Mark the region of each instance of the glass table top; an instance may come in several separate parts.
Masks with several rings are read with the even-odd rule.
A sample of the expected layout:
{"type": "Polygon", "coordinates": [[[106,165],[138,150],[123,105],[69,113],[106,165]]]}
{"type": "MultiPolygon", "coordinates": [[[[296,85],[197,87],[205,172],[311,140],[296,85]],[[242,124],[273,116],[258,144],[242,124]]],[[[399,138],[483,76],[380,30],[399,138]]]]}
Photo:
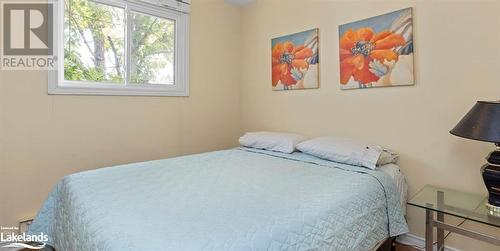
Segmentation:
{"type": "Polygon", "coordinates": [[[477,195],[441,188],[429,185],[426,185],[412,198],[408,202],[408,204],[414,206],[454,216],[486,224],[493,226],[500,227],[500,216],[495,216],[490,214],[488,208],[486,207],[487,199],[485,196],[477,195]]]}

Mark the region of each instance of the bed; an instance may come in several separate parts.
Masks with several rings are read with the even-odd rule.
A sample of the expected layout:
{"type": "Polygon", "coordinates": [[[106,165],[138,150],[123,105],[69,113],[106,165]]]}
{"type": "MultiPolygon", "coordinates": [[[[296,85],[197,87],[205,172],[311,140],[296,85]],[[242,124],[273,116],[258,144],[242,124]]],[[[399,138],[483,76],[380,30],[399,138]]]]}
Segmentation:
{"type": "Polygon", "coordinates": [[[48,244],[62,251],[99,250],[222,250],[371,250],[388,238],[406,233],[408,229],[404,216],[402,189],[390,171],[374,170],[327,161],[299,152],[288,154],[245,148],[227,150],[105,168],[71,175],[64,178],[56,185],[36,217],[29,230],[33,234],[43,232],[49,235],[48,244]]]}

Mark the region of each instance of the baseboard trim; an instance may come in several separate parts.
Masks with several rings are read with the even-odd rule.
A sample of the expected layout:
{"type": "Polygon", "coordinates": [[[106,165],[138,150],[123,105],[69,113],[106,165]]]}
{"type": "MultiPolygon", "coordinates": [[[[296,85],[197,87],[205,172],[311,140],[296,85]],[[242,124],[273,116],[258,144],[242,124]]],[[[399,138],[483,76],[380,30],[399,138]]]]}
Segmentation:
{"type": "MultiPolygon", "coordinates": [[[[396,242],[406,245],[409,245],[414,247],[420,250],[424,250],[425,248],[425,239],[421,237],[411,234],[408,233],[397,237],[396,242]]],[[[444,251],[461,251],[461,250],[447,246],[445,245],[444,251]]],[[[437,246],[436,243],[433,247],[433,251],[437,251],[437,246]]]]}

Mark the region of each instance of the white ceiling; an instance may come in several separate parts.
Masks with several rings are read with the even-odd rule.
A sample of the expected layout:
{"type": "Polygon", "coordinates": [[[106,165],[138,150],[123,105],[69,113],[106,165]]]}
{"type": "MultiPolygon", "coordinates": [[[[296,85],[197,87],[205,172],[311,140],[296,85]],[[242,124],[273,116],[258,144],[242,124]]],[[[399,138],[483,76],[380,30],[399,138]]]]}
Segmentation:
{"type": "Polygon", "coordinates": [[[241,6],[249,4],[255,1],[256,0],[224,0],[227,2],[232,4],[241,5],[241,6]]]}

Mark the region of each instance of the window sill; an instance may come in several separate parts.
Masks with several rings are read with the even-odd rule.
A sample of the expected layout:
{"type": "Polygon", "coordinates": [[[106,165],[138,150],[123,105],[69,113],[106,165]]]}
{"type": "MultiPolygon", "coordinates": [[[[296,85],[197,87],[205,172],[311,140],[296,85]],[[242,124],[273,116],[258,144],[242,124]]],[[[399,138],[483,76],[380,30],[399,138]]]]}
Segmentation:
{"type": "Polygon", "coordinates": [[[50,85],[49,83],[48,95],[82,95],[105,96],[164,96],[185,97],[189,97],[189,90],[188,85],[184,85],[183,88],[175,88],[179,86],[161,86],[157,85],[139,86],[113,86],[113,84],[104,85],[100,85],[78,84],[68,84],[50,85]]]}

